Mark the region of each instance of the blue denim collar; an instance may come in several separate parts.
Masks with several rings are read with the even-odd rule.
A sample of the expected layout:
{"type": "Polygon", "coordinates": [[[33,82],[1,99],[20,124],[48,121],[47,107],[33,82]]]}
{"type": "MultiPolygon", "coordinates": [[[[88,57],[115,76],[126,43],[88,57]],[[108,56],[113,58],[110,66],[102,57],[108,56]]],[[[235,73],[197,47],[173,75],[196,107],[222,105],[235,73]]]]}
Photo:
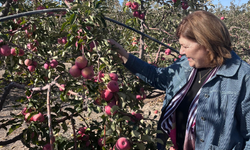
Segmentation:
{"type": "Polygon", "coordinates": [[[242,61],[238,55],[233,51],[231,53],[232,58],[228,59],[226,59],[224,63],[219,69],[216,74],[217,75],[221,75],[227,77],[231,77],[235,75],[240,66],[242,61]]]}

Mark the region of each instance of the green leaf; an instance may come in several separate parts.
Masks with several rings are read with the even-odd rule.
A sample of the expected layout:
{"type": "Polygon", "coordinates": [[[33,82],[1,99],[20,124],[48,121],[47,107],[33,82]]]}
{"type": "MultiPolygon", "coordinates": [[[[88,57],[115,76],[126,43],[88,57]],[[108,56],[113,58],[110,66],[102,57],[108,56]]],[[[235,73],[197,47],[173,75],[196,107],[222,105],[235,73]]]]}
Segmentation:
{"type": "Polygon", "coordinates": [[[120,109],[119,106],[115,105],[111,108],[111,112],[113,113],[119,109],[120,109]]]}
{"type": "Polygon", "coordinates": [[[140,150],[145,150],[146,149],[145,144],[141,143],[136,143],[136,144],[140,150]]]}
{"type": "Polygon", "coordinates": [[[142,135],[141,139],[144,141],[151,142],[152,141],[152,137],[148,135],[142,135]]]}
{"type": "Polygon", "coordinates": [[[68,23],[73,24],[76,19],[76,14],[74,13],[70,16],[69,21],[70,22],[68,23]]]}
{"type": "Polygon", "coordinates": [[[62,24],[61,30],[62,32],[65,28],[69,23],[70,22],[65,22],[62,24]]]}
{"type": "Polygon", "coordinates": [[[139,138],[140,134],[138,131],[134,130],[132,130],[131,133],[132,137],[136,137],[139,138]]]}
{"type": "Polygon", "coordinates": [[[126,94],[122,92],[117,92],[117,93],[122,100],[125,100],[126,98],[126,94]]]}
{"type": "Polygon", "coordinates": [[[9,130],[7,134],[7,136],[20,127],[21,127],[22,124],[14,124],[16,125],[12,125],[9,130]]]}
{"type": "Polygon", "coordinates": [[[110,129],[106,131],[106,135],[112,135],[113,134],[113,130],[111,129],[110,129]]]}
{"type": "Polygon", "coordinates": [[[163,146],[164,142],[161,140],[163,139],[157,138],[154,140],[158,143],[162,144],[163,146]]]}
{"type": "Polygon", "coordinates": [[[113,124],[112,123],[111,128],[113,131],[116,131],[116,126],[117,125],[113,124]]]}

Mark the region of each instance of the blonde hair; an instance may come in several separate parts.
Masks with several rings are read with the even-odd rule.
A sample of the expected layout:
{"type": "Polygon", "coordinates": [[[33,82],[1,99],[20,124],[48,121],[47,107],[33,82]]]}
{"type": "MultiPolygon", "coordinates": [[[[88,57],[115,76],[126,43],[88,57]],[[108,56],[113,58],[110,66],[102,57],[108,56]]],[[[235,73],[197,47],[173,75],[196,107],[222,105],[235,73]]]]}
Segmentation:
{"type": "Polygon", "coordinates": [[[225,59],[230,58],[231,58],[231,42],[230,35],[228,31],[228,30],[223,22],[213,14],[209,12],[201,10],[192,13],[185,17],[179,25],[177,29],[176,35],[179,39],[181,35],[185,38],[192,40],[200,44],[201,45],[205,46],[205,48],[209,50],[209,58],[212,66],[218,66],[222,65],[225,59]]]}

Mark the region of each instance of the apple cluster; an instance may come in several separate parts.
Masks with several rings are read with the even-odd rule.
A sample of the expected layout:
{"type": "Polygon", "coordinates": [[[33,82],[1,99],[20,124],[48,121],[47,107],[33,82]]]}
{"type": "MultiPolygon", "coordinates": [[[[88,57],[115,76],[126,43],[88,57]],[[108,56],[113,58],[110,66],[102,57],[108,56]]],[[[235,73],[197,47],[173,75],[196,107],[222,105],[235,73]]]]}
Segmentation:
{"type": "Polygon", "coordinates": [[[80,77],[81,75],[86,79],[92,79],[94,77],[94,73],[93,66],[88,66],[88,61],[84,55],[80,56],[78,56],[75,61],[75,65],[73,65],[69,70],[69,74],[70,72],[71,76],[76,77],[80,77]]]}
{"type": "Polygon", "coordinates": [[[49,68],[56,68],[58,64],[58,61],[54,59],[49,62],[45,62],[44,67],[47,71],[49,68]]]}
{"type": "Polygon", "coordinates": [[[32,110],[31,109],[27,109],[26,107],[22,110],[22,114],[25,116],[25,120],[28,122],[32,121],[37,122],[44,122],[45,119],[43,114],[40,112],[39,113],[34,115],[30,117],[32,110]],[[30,118],[28,121],[29,116],[30,118]]]}
{"type": "MultiPolygon", "coordinates": [[[[4,45],[0,47],[0,55],[5,56],[11,56],[9,55],[17,56],[16,51],[16,49],[15,48],[11,48],[7,45],[4,45]]],[[[23,56],[25,52],[24,51],[23,49],[19,49],[18,54],[18,56],[23,56]]],[[[1,44],[2,42],[3,41],[0,42],[1,44]]]]}
{"type": "Polygon", "coordinates": [[[77,138],[79,141],[85,141],[86,142],[86,146],[87,148],[90,144],[89,136],[86,132],[87,127],[81,127],[78,129],[77,138]]]}
{"type": "Polygon", "coordinates": [[[138,12],[139,4],[136,2],[127,2],[126,4],[126,8],[127,7],[131,8],[133,12],[133,16],[137,18],[144,19],[145,18],[145,14],[140,12],[139,10],[138,12]]]}
{"type": "MultiPolygon", "coordinates": [[[[109,81],[106,86],[104,90],[101,91],[101,99],[96,99],[95,102],[96,104],[101,105],[101,101],[104,100],[109,103],[105,106],[105,110],[106,114],[110,116],[110,115],[114,115],[118,112],[116,111],[112,113],[111,110],[113,106],[118,105],[118,101],[116,97],[115,98],[115,93],[119,91],[118,75],[115,73],[110,73],[106,75],[109,81]]],[[[99,82],[103,82],[102,78],[104,78],[105,77],[105,74],[101,72],[99,72],[98,77],[99,82]]]]}
{"type": "Polygon", "coordinates": [[[30,59],[25,59],[24,63],[27,67],[30,72],[34,72],[36,67],[37,67],[37,62],[30,59]]]}

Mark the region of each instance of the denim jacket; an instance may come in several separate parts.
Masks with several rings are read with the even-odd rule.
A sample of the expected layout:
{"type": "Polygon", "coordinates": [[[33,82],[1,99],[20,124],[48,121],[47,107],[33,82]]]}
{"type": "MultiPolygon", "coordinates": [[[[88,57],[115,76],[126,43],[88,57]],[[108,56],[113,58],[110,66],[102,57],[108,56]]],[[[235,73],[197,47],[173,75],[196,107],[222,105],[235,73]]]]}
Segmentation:
{"type": "MultiPolygon", "coordinates": [[[[196,129],[195,150],[250,150],[250,66],[232,51],[232,59],[226,59],[224,63],[217,72],[201,89],[197,110],[196,129]]],[[[189,65],[187,58],[183,56],[171,65],[165,68],[158,68],[145,62],[130,54],[128,60],[125,65],[131,72],[150,85],[160,90],[164,90],[166,94],[163,105],[162,110],[166,107],[177,92],[186,84],[192,69],[189,65]]],[[[165,149],[165,145],[158,144],[158,149],[165,149]],[[160,148],[161,145],[164,148],[160,148]]],[[[158,136],[166,143],[166,137],[158,136]]],[[[159,120],[158,127],[160,122],[159,120]]]]}

